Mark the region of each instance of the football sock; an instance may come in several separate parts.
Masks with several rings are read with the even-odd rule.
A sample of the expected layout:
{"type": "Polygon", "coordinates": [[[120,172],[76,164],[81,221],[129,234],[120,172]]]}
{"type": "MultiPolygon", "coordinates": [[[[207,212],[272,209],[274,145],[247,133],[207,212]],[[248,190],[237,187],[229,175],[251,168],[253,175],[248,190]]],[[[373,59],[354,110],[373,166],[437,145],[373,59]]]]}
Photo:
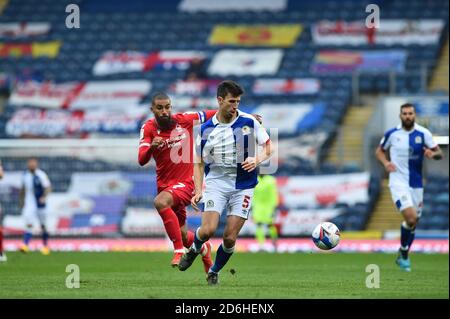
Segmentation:
{"type": "Polygon", "coordinates": [[[194,238],[194,242],[192,246],[196,252],[200,252],[202,246],[205,241],[204,241],[201,239],[200,238],[198,232],[199,234],[199,231],[200,227],[196,230],[194,238]]]}
{"type": "Polygon", "coordinates": [[[194,241],[194,236],[195,238],[194,232],[190,231],[187,232],[187,236],[186,240],[183,240],[183,243],[184,247],[189,248],[191,247],[194,241]]]}
{"type": "Polygon", "coordinates": [[[234,251],[234,246],[231,248],[226,248],[222,243],[219,247],[217,251],[215,260],[214,264],[211,268],[210,271],[217,273],[223,268],[230,258],[234,251]]]}
{"type": "Polygon", "coordinates": [[[400,250],[402,257],[402,258],[407,259],[408,257],[408,253],[414,240],[415,234],[415,228],[412,228],[407,225],[404,221],[401,225],[401,245],[400,250]]]}
{"type": "Polygon", "coordinates": [[[269,233],[270,237],[272,240],[276,240],[278,237],[278,232],[276,226],[272,224],[272,225],[269,226],[269,233]]]}
{"type": "Polygon", "coordinates": [[[264,225],[262,224],[258,224],[255,231],[255,236],[258,242],[261,247],[264,245],[265,241],[265,232],[264,225]]]}
{"type": "Polygon", "coordinates": [[[43,244],[46,248],[48,244],[49,233],[46,231],[45,230],[42,234],[42,235],[43,244]]]}
{"type": "Polygon", "coordinates": [[[184,251],[182,238],[179,224],[178,219],[176,215],[172,209],[169,207],[158,211],[163,221],[166,232],[169,238],[173,242],[174,250],[177,251],[184,251]]]}
{"type": "Polygon", "coordinates": [[[28,246],[29,243],[32,237],[32,233],[30,231],[26,231],[24,234],[23,239],[24,244],[28,246]]]}

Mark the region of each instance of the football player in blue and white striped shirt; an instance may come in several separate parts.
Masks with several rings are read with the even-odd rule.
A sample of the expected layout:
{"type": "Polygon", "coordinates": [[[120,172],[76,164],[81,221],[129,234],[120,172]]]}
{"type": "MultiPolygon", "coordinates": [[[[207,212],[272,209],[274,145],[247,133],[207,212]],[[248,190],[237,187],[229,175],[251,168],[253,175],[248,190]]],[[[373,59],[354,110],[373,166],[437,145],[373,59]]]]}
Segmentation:
{"type": "Polygon", "coordinates": [[[20,194],[20,205],[22,208],[22,215],[25,220],[26,228],[23,239],[23,243],[19,250],[25,253],[29,251],[29,243],[32,237],[32,233],[33,225],[36,221],[40,224],[42,235],[43,246],[41,250],[41,254],[48,255],[50,252],[48,241],[49,235],[46,226],[46,217],[47,213],[46,206],[46,200],[51,191],[51,183],[46,173],[38,167],[38,160],[35,158],[30,158],[27,163],[28,169],[23,175],[22,186],[20,194]]]}
{"type": "Polygon", "coordinates": [[[223,236],[223,242],[218,248],[214,264],[209,270],[207,280],[210,285],[217,285],[219,271],[225,266],[233,252],[238,234],[248,217],[255,187],[258,182],[256,166],[269,159],[273,152],[270,139],[266,131],[256,119],[251,115],[238,110],[238,108],[243,90],[238,84],[232,81],[223,81],[217,88],[217,98],[219,105],[219,111],[209,120],[201,126],[201,134],[196,139],[198,160],[194,165],[195,194],[191,201],[192,206],[198,210],[197,204],[202,200],[205,207],[202,216],[202,224],[196,231],[193,245],[187,253],[183,255],[178,268],[183,271],[189,268],[198,254],[203,243],[213,236],[217,228],[222,212],[227,210],[227,221],[223,236]],[[203,180],[205,174],[205,190],[203,193],[203,180]],[[263,149],[258,152],[258,145],[263,149]]]}
{"type": "Polygon", "coordinates": [[[432,135],[429,130],[415,123],[415,118],[416,114],[414,105],[408,103],[401,106],[400,111],[401,124],[396,127],[389,130],[385,133],[376,151],[376,157],[383,165],[385,169],[389,174],[389,185],[393,202],[401,213],[404,220],[401,226],[401,246],[399,250],[399,255],[396,261],[400,268],[406,271],[411,271],[410,261],[408,257],[408,253],[414,240],[416,224],[421,216],[423,204],[423,195],[422,166],[424,157],[437,160],[442,159],[442,152],[437,144],[433,140],[432,135]],[[387,155],[389,151],[389,160],[387,155]]]}

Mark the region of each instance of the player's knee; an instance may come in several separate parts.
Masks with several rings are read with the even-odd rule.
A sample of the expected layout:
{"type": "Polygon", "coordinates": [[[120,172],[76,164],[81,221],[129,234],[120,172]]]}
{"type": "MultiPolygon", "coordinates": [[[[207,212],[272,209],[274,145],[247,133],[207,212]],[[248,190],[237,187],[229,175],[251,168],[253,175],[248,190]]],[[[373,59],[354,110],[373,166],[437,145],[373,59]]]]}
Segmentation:
{"type": "Polygon", "coordinates": [[[409,228],[415,228],[417,224],[417,217],[411,217],[407,219],[406,222],[409,228]]]}
{"type": "Polygon", "coordinates": [[[153,202],[156,209],[159,211],[166,208],[170,207],[169,202],[163,198],[157,197],[156,197],[153,202]]]}
{"type": "Polygon", "coordinates": [[[226,248],[231,248],[235,246],[236,238],[234,236],[228,235],[229,236],[224,236],[223,241],[224,244],[226,248]]]}
{"type": "Polygon", "coordinates": [[[202,226],[201,228],[202,232],[202,239],[205,240],[206,240],[214,236],[215,230],[214,228],[210,227],[206,227],[202,226]]]}

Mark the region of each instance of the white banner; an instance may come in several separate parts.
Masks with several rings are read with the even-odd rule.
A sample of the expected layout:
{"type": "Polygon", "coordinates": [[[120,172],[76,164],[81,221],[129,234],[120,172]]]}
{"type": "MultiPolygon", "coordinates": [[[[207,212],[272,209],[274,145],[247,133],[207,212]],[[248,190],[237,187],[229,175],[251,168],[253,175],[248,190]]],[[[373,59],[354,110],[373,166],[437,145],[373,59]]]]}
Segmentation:
{"type": "Polygon", "coordinates": [[[223,1],[201,0],[182,0],[177,9],[181,11],[194,12],[200,11],[209,12],[238,11],[281,11],[286,9],[287,5],[287,0],[231,0],[223,1]]]}
{"type": "Polygon", "coordinates": [[[278,158],[281,165],[289,163],[290,161],[294,161],[299,159],[307,161],[314,165],[318,163],[320,151],[329,134],[325,132],[319,132],[314,134],[309,134],[305,133],[297,137],[280,139],[278,142],[278,149],[283,151],[278,153],[278,158]]]}
{"type": "Polygon", "coordinates": [[[162,220],[156,209],[138,208],[133,207],[129,207],[126,212],[126,216],[122,219],[122,230],[124,234],[131,235],[165,235],[166,233],[162,220]]]}
{"type": "Polygon", "coordinates": [[[132,183],[124,178],[120,172],[108,172],[94,173],[96,172],[82,173],[72,173],[70,186],[67,192],[92,195],[126,195],[131,191],[132,183]]]}
{"type": "Polygon", "coordinates": [[[122,80],[120,81],[108,81],[88,82],[70,105],[70,109],[85,109],[97,107],[120,107],[138,105],[140,101],[151,89],[151,82],[144,80],[122,80]]]}
{"type": "Polygon", "coordinates": [[[60,84],[48,83],[46,82],[42,83],[29,81],[27,82],[21,82],[17,84],[9,99],[8,104],[16,106],[21,106],[26,105],[47,108],[60,108],[67,105],[79,89],[81,89],[84,84],[80,82],[73,82],[60,84]]]}
{"type": "Polygon", "coordinates": [[[345,203],[349,205],[353,205],[358,202],[366,203],[369,199],[368,191],[370,176],[368,172],[332,175],[305,176],[283,177],[277,179],[282,203],[289,208],[294,209],[298,207],[304,207],[315,208],[321,206],[331,206],[337,203],[345,203]]]}
{"type": "Polygon", "coordinates": [[[96,62],[93,68],[93,75],[100,76],[119,73],[134,72],[141,72],[145,70],[148,55],[140,52],[133,51],[119,52],[109,51],[104,53],[100,59],[96,62]]]}
{"type": "Polygon", "coordinates": [[[25,171],[25,166],[23,171],[8,171],[4,172],[4,175],[2,179],[0,179],[0,194],[8,194],[8,195],[14,190],[12,189],[19,190],[22,186],[22,178],[25,171]]]}
{"type": "Polygon", "coordinates": [[[15,22],[17,23],[0,23],[0,38],[9,38],[28,37],[44,35],[48,34],[51,26],[50,23],[44,22],[31,22],[21,23],[15,22]]]}
{"type": "Polygon", "coordinates": [[[208,69],[208,73],[212,75],[224,76],[233,75],[241,76],[246,75],[251,75],[255,76],[262,75],[272,75],[277,73],[283,56],[283,51],[279,49],[257,50],[231,50],[225,49],[216,53],[208,69]]]}
{"type": "Polygon", "coordinates": [[[320,88],[320,84],[319,80],[310,78],[306,78],[302,79],[301,78],[297,79],[257,79],[253,86],[253,93],[257,95],[281,95],[292,94],[299,95],[314,94],[318,93],[320,88]]]}
{"type": "Polygon", "coordinates": [[[368,29],[365,25],[364,21],[347,22],[343,21],[322,21],[313,25],[311,30],[314,43],[321,45],[363,45],[372,43],[386,45],[406,45],[417,44],[422,45],[437,44],[442,33],[445,23],[443,20],[434,19],[426,20],[388,20],[382,19],[379,28],[372,29],[368,29]]]}
{"type": "Polygon", "coordinates": [[[217,104],[217,97],[195,97],[189,96],[171,95],[172,106],[174,112],[197,111],[207,109],[217,109],[218,105],[217,104]]]}

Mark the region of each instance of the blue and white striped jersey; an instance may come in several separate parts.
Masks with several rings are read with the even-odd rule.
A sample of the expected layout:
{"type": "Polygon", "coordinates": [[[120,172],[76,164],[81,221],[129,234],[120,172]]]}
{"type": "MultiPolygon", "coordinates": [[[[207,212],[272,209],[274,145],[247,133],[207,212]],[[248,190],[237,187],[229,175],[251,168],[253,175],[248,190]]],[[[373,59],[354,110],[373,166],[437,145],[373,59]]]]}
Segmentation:
{"type": "Polygon", "coordinates": [[[415,124],[414,128],[410,131],[404,130],[401,125],[387,131],[381,141],[380,146],[385,150],[389,150],[391,162],[396,166],[396,171],[390,173],[389,180],[389,186],[400,187],[423,188],[422,173],[422,169],[424,154],[423,147],[433,148],[438,145],[432,140],[432,135],[429,130],[422,126],[415,124]]]}
{"type": "Polygon", "coordinates": [[[225,124],[218,121],[217,114],[201,126],[201,138],[199,135],[196,140],[197,150],[201,152],[205,167],[206,182],[212,179],[219,179],[224,182],[224,187],[236,189],[247,189],[254,188],[257,183],[257,169],[249,173],[242,169],[242,164],[247,157],[255,157],[258,152],[258,145],[263,145],[269,141],[269,137],[266,131],[256,119],[251,115],[238,110],[237,117],[233,122],[225,124]]]}
{"type": "Polygon", "coordinates": [[[28,170],[24,173],[23,178],[23,185],[25,192],[24,205],[28,207],[34,207],[41,208],[45,207],[45,203],[39,203],[38,199],[44,194],[44,190],[51,185],[48,177],[46,173],[40,169],[36,169],[34,174],[28,170]]]}

